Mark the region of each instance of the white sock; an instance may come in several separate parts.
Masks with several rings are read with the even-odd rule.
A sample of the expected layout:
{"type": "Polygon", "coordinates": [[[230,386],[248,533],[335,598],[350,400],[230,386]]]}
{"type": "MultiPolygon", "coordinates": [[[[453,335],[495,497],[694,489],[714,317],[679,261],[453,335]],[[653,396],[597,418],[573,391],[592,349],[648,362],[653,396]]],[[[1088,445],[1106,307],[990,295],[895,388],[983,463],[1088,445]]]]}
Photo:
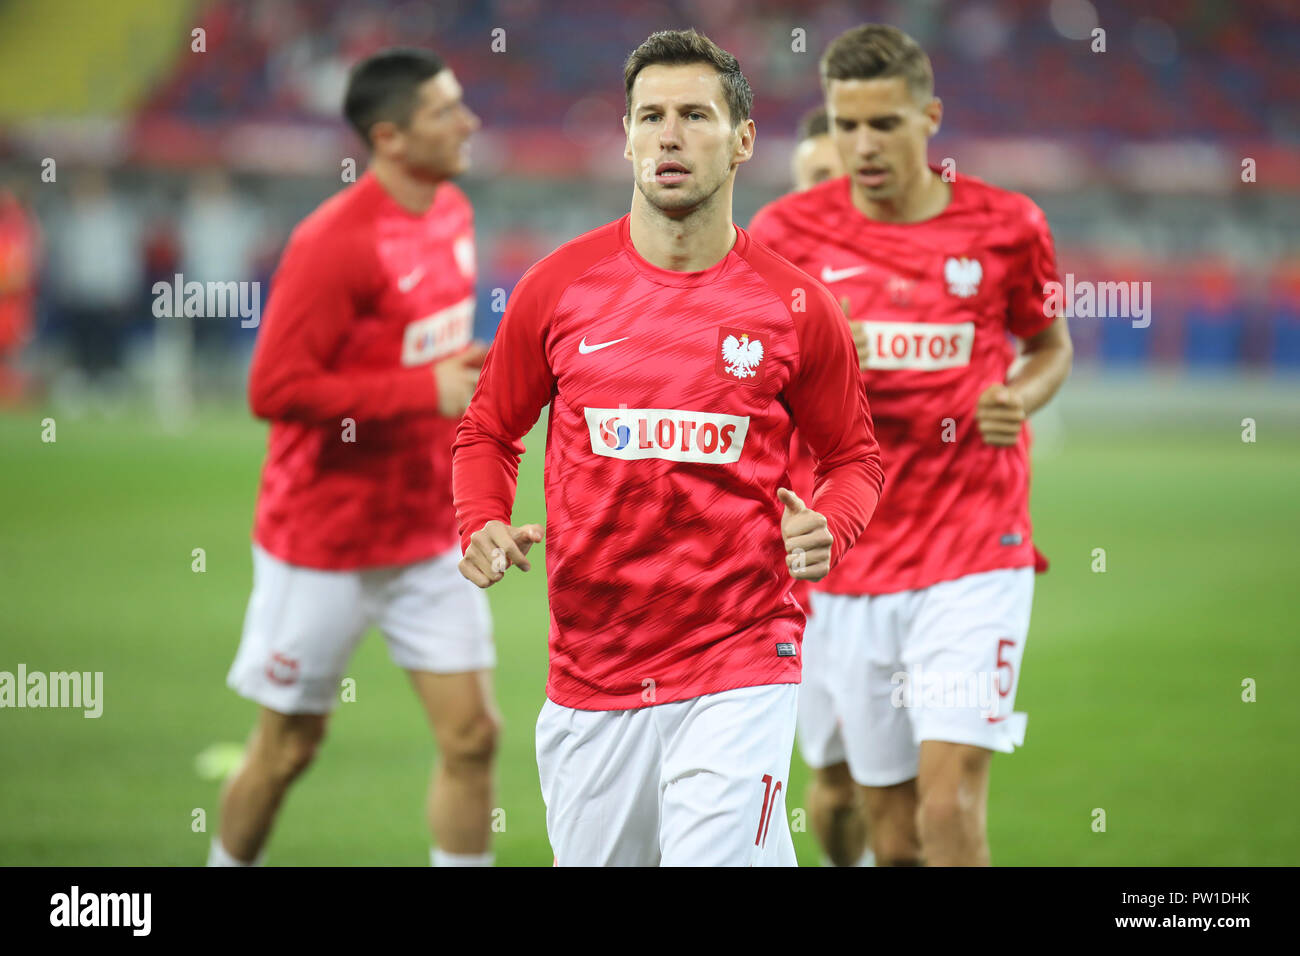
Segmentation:
{"type": "Polygon", "coordinates": [[[207,865],[209,867],[238,867],[261,866],[265,858],[265,852],[251,863],[238,860],[227,851],[222,843],[219,834],[212,839],[207,865]]]}
{"type": "Polygon", "coordinates": [[[455,854],[433,847],[430,854],[431,865],[435,867],[490,867],[494,865],[494,854],[490,851],[480,854],[455,854]]]}
{"type": "MultiPolygon", "coordinates": [[[[853,866],[856,867],[874,867],[876,864],[873,850],[869,845],[859,859],[853,866]]],[[[825,867],[834,867],[835,865],[831,859],[823,853],[820,866],[825,867]]]]}

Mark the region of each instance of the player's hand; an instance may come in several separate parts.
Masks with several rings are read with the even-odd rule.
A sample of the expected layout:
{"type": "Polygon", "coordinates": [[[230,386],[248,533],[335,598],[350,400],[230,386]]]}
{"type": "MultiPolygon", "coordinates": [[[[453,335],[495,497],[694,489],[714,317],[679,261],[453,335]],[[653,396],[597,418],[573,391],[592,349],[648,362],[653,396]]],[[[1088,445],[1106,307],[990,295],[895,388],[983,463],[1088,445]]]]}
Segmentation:
{"type": "Polygon", "coordinates": [[[857,353],[860,369],[868,369],[870,355],[867,334],[865,328],[865,322],[852,321],[849,299],[845,297],[839,300],[840,307],[848,322],[857,353]]]}
{"type": "Polygon", "coordinates": [[[778,497],[785,507],[781,522],[782,535],[786,549],[786,560],[790,575],[795,579],[819,581],[829,573],[833,536],[828,527],[827,519],[821,514],[808,508],[794,492],[785,488],[779,488],[778,497]]]}
{"type": "Polygon", "coordinates": [[[1021,429],[1027,416],[1023,402],[1015,391],[1006,385],[998,383],[987,387],[979,397],[975,411],[976,421],[984,441],[989,445],[1000,446],[1013,446],[1018,441],[1021,429]]]}
{"type": "Polygon", "coordinates": [[[464,414],[472,398],[487,351],[486,347],[476,342],[464,350],[434,364],[433,371],[437,384],[439,404],[439,414],[454,419],[464,414]]]}
{"type": "Polygon", "coordinates": [[[500,580],[509,566],[517,566],[526,573],[532,567],[526,556],[532,545],[542,540],[544,532],[542,525],[531,524],[513,528],[499,521],[490,521],[471,536],[469,547],[458,566],[462,575],[477,586],[485,589],[500,580]]]}

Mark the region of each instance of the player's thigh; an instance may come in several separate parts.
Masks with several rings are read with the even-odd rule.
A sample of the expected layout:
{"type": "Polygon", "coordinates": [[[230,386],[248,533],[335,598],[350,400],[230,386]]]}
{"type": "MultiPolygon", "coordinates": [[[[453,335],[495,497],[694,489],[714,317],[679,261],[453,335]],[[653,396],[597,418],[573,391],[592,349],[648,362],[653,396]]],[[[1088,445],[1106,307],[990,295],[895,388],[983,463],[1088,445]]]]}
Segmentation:
{"type": "Polygon", "coordinates": [[[919,758],[904,697],[899,692],[906,680],[901,648],[916,592],[875,596],[819,595],[818,611],[827,610],[827,625],[835,632],[830,644],[833,656],[826,669],[848,767],[855,781],[864,786],[887,787],[916,777],[919,758]]]}
{"type": "Polygon", "coordinates": [[[318,570],[291,565],[278,559],[255,545],[253,549],[254,582],[238,651],[227,680],[232,689],[274,712],[283,714],[328,713],[337,705],[339,688],[346,665],[369,624],[360,573],[318,570]]]}
{"type": "Polygon", "coordinates": [[[797,684],[773,684],[725,691],[653,708],[665,743],[661,783],[660,842],[663,866],[702,866],[797,865],[785,807],[797,709],[797,684]]]}
{"type": "Polygon", "coordinates": [[[408,671],[411,681],[431,724],[440,750],[445,758],[481,759],[489,757],[494,752],[501,720],[494,698],[490,670],[443,674],[421,671],[408,671]]]}
{"type": "Polygon", "coordinates": [[[905,663],[914,677],[912,714],[915,740],[919,743],[934,740],[1009,753],[1023,743],[1028,715],[1014,710],[1031,611],[1034,579],[1032,567],[983,572],[926,588],[924,600],[915,617],[905,652],[905,663]]]}
{"type": "Polygon", "coordinates": [[[659,864],[659,813],[658,788],[661,751],[650,708],[609,711],[589,711],[559,706],[548,699],[544,704],[536,727],[536,751],[541,789],[546,808],[547,831],[558,866],[653,866],[659,864]]]}
{"type": "Polygon", "coordinates": [[[484,592],[465,579],[458,571],[459,552],[454,548],[438,556],[391,571],[369,575],[366,579],[367,596],[374,607],[378,625],[384,636],[394,663],[409,671],[449,674],[488,670],[496,665],[490,611],[484,592]]]}
{"type": "Polygon", "coordinates": [[[802,677],[798,693],[797,724],[797,739],[804,761],[814,769],[842,764],[846,758],[840,727],[840,723],[829,681],[833,658],[829,644],[834,632],[828,626],[828,614],[816,614],[817,596],[814,592],[812,599],[814,612],[808,619],[802,643],[802,677]]]}

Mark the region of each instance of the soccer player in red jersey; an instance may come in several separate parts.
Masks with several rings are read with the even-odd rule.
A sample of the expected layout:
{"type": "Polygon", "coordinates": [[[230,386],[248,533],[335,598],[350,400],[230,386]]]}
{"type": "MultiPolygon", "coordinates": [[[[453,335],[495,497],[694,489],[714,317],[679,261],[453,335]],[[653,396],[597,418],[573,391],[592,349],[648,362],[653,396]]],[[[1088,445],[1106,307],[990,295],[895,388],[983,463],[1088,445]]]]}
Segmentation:
{"type": "Polygon", "coordinates": [[[627,152],[636,180],[630,214],[562,246],[530,269],[515,288],[455,445],[453,474],[466,577],[483,588],[500,581],[510,564],[529,570],[528,549],[543,537],[541,525],[510,526],[522,438],[549,404],[545,473],[550,672],[535,742],[549,835],[558,865],[794,865],[794,854],[784,807],[793,740],[804,612],[790,595],[792,578],[817,579],[838,563],[870,519],[883,479],[850,331],[827,291],[732,224],[735,170],[753,151],[752,93],[734,57],[692,30],[655,33],[631,54],[625,66],[627,152]],[[815,488],[807,505],[785,487],[791,429],[797,424],[816,458],[815,488]]]}
{"type": "Polygon", "coordinates": [[[20,354],[30,338],[34,324],[37,282],[40,266],[41,235],[36,220],[27,210],[17,191],[0,182],[0,406],[21,404],[31,386],[30,378],[17,366],[20,354]]]}
{"type": "Polygon", "coordinates": [[[495,662],[486,600],[458,574],[458,538],[451,494],[451,449],[456,427],[469,401],[486,350],[471,343],[475,265],[472,208],[450,179],[467,168],[467,140],[480,123],[465,105],[455,76],[435,54],[417,50],[389,50],[361,62],[351,74],[343,112],[373,153],[370,168],[356,183],[324,203],[295,229],[281,260],[252,362],[249,391],[253,412],[272,422],[254,529],[254,584],[239,650],[227,683],[262,706],[243,764],[224,790],[220,834],[213,842],[210,863],[233,866],[257,859],[286,791],[315,755],[340,692],[345,667],[360,639],[373,624],[383,631],[394,663],[407,670],[433,728],[441,758],[431,781],[428,809],[436,865],[491,865],[492,766],[498,725],[489,677],[495,662]]]}
{"type": "Polygon", "coordinates": [[[914,40],[892,27],[865,24],[834,39],[820,65],[833,136],[848,175],[776,201],[758,212],[750,228],[758,238],[847,298],[860,359],[890,480],[867,535],[815,590],[807,643],[822,651],[850,772],[865,791],[876,860],[884,864],[988,864],[985,824],[989,768],[993,751],[1010,752],[1023,741],[1027,716],[1014,711],[1038,557],[1030,538],[1027,416],[1049,401],[1070,372],[1072,349],[1065,321],[1046,307],[1044,286],[1057,278],[1051,235],[1042,212],[1026,197],[927,164],[927,144],[943,116],[928,59],[914,40]],[[1018,371],[1008,375],[1015,353],[1011,337],[1021,340],[1025,359],[1018,371]]]}

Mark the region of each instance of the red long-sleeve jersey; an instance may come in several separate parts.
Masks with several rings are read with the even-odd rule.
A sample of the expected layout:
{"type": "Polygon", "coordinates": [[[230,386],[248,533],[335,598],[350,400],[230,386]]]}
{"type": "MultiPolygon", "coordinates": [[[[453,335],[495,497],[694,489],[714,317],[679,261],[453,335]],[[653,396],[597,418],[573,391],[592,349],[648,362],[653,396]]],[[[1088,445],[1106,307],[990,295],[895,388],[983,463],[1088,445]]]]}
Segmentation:
{"type": "Polygon", "coordinates": [[[790,594],[777,489],[786,483],[791,432],[796,423],[817,461],[812,507],[825,515],[834,539],[832,561],[837,563],[867,525],[884,479],[848,325],[826,289],[738,229],[733,250],[713,268],[688,274],[660,269],[641,258],[629,239],[629,216],[573,240],[529,270],[514,291],[454,446],[453,483],[463,546],[489,519],[510,523],[523,437],[549,403],[545,476],[551,667],[546,695],[560,705],[593,710],[637,708],[745,686],[799,681],[804,614],[790,594]]]}
{"type": "Polygon", "coordinates": [[[272,421],[256,514],[254,539],[271,554],[295,565],[338,570],[411,563],[451,549],[458,541],[451,498],[451,446],[458,420],[440,416],[432,363],[467,346],[472,332],[474,267],[472,209],[460,189],[443,182],[426,214],[405,211],[368,172],[355,184],[325,202],[295,229],[277,270],[252,361],[248,393],[254,414],[272,421]]]}
{"type": "Polygon", "coordinates": [[[1004,381],[1016,353],[1010,336],[1029,338],[1050,327],[1056,315],[1046,306],[1050,284],[1058,281],[1052,237],[1044,214],[1030,199],[967,176],[956,177],[948,206],[934,218],[913,224],[872,221],[853,207],[847,176],[777,200],[760,210],[750,225],[754,235],[849,301],[854,319],[864,321],[871,355],[862,376],[872,397],[876,430],[891,479],[867,535],[846,561],[813,588],[837,594],[870,595],[925,588],[942,581],[994,569],[1047,565],[1031,544],[1029,425],[1013,447],[986,445],[975,422],[976,401],[985,388],[1004,381]]]}

